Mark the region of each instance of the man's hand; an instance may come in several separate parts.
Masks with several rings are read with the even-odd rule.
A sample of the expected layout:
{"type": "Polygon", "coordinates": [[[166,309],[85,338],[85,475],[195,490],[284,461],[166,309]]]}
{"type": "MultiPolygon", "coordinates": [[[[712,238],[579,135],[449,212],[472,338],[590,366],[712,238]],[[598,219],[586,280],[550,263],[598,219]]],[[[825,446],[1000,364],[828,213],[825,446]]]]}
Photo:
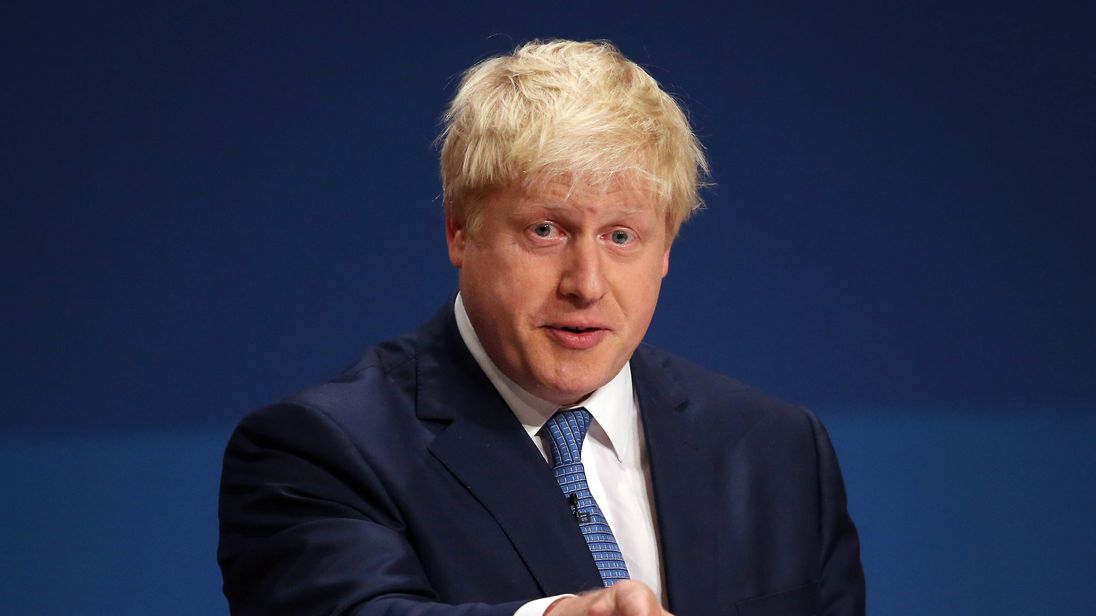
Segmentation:
{"type": "Polygon", "coordinates": [[[641,582],[630,580],[623,580],[607,588],[577,596],[564,598],[554,603],[544,612],[544,616],[672,616],[662,608],[653,592],[641,582]]]}

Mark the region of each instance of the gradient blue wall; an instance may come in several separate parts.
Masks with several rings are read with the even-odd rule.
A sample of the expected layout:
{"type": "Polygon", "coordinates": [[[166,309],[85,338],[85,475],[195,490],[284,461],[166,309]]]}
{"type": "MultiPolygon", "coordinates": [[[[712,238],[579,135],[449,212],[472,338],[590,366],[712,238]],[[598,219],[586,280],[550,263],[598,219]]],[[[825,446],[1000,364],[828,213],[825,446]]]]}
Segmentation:
{"type": "Polygon", "coordinates": [[[710,155],[716,185],[705,194],[709,208],[683,230],[648,340],[818,411],[834,435],[863,537],[871,603],[876,614],[1090,614],[1096,602],[1096,401],[1092,226],[1096,189],[1096,11],[1092,7],[909,3],[754,8],[700,4],[500,6],[233,4],[202,2],[182,6],[39,4],[0,11],[3,236],[3,406],[0,601],[19,613],[223,613],[214,559],[218,457],[232,425],[246,411],[334,374],[368,345],[415,327],[452,293],[456,279],[445,257],[433,137],[457,75],[471,63],[532,37],[609,38],[683,100],[710,155]]]}

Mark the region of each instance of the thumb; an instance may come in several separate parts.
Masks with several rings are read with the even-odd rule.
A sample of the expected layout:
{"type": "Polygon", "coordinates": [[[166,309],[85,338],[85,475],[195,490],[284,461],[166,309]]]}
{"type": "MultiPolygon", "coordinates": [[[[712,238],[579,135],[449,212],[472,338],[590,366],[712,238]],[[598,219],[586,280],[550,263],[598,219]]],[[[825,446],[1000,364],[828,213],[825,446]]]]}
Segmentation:
{"type": "Polygon", "coordinates": [[[593,616],[660,616],[666,613],[662,608],[653,592],[646,586],[641,583],[629,580],[625,580],[613,585],[604,592],[602,597],[592,605],[589,614],[593,616]]]}

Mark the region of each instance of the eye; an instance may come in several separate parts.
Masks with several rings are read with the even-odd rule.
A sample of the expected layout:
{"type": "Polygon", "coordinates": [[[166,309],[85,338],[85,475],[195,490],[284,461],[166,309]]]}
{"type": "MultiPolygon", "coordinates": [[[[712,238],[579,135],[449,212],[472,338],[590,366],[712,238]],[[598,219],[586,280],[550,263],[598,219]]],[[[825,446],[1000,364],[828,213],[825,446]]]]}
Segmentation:
{"type": "Polygon", "coordinates": [[[610,234],[610,239],[613,244],[621,246],[629,244],[634,240],[634,236],[630,231],[623,229],[615,229],[610,234]]]}
{"type": "Polygon", "coordinates": [[[547,221],[543,221],[534,224],[527,229],[535,238],[540,239],[553,240],[561,237],[563,233],[559,227],[554,223],[547,221]]]}

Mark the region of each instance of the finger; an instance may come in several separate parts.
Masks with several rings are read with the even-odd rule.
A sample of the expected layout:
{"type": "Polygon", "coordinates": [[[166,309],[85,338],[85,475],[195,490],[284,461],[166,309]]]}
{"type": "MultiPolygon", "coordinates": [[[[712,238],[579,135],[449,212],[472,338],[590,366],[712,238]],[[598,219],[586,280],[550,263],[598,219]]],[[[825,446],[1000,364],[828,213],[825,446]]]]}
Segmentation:
{"type": "Polygon", "coordinates": [[[614,612],[617,616],[661,616],[663,611],[654,593],[647,587],[640,583],[632,581],[619,582],[610,589],[614,592],[608,593],[612,596],[614,612]]]}

